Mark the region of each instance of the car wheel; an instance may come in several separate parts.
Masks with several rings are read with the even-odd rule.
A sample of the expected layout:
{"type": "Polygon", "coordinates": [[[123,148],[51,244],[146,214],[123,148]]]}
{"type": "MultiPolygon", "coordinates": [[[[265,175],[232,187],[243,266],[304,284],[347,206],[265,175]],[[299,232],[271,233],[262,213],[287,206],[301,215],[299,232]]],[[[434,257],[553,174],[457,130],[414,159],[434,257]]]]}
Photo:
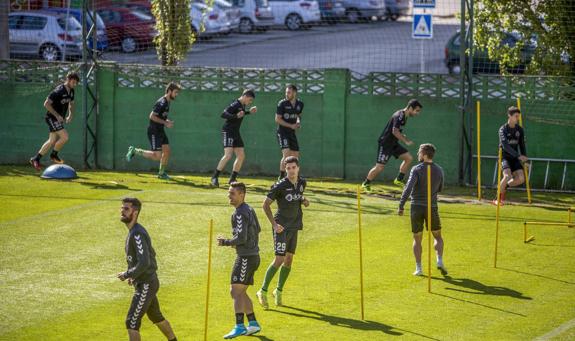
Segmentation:
{"type": "Polygon", "coordinates": [[[131,37],[125,37],[124,39],[123,37],[121,44],[121,48],[122,52],[127,53],[132,53],[136,51],[137,47],[137,43],[135,39],[131,37]]]}
{"type": "Polygon", "coordinates": [[[448,66],[448,70],[449,74],[460,74],[461,72],[461,68],[459,64],[449,64],[448,66]]]}
{"type": "Polygon", "coordinates": [[[361,17],[359,11],[356,9],[348,9],[346,12],[347,21],[350,23],[357,23],[360,21],[361,17]]]}
{"type": "Polygon", "coordinates": [[[297,14],[293,14],[288,15],[285,21],[285,24],[288,29],[293,31],[294,30],[298,30],[302,28],[303,24],[302,18],[297,14]]]}
{"type": "Polygon", "coordinates": [[[239,28],[239,32],[242,33],[249,33],[253,32],[254,28],[253,22],[248,18],[242,18],[240,21],[239,28]]]}
{"type": "Polygon", "coordinates": [[[400,16],[396,13],[391,13],[389,16],[389,18],[393,21],[397,21],[399,17],[400,16]]]}
{"type": "Polygon", "coordinates": [[[40,50],[40,56],[43,60],[48,61],[57,61],[61,59],[61,53],[58,47],[52,44],[45,44],[47,45],[42,46],[40,50]]]}
{"type": "Polygon", "coordinates": [[[194,40],[195,41],[199,40],[197,39],[199,38],[197,29],[192,25],[191,28],[191,34],[194,40]]]}

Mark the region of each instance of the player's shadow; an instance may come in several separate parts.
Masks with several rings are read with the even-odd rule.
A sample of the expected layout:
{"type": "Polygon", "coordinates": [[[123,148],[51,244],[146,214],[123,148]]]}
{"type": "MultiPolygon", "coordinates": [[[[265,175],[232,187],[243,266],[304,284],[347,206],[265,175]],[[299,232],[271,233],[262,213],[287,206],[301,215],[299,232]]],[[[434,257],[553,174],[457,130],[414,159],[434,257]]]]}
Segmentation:
{"type": "MultiPolygon", "coordinates": [[[[333,208],[338,208],[340,213],[343,210],[353,213],[357,213],[357,203],[353,202],[344,202],[328,199],[327,198],[313,197],[313,204],[320,204],[324,205],[329,206],[329,210],[316,209],[316,208],[310,210],[319,211],[324,211],[333,212],[333,208]]],[[[381,214],[389,214],[393,212],[393,211],[387,208],[381,206],[369,205],[362,205],[362,213],[381,214]]],[[[318,193],[314,191],[314,194],[318,193]]]]}
{"type": "Polygon", "coordinates": [[[390,336],[399,336],[404,335],[404,332],[416,335],[425,338],[435,340],[437,339],[431,337],[398,328],[378,322],[368,320],[364,321],[342,317],[324,314],[319,312],[288,306],[282,306],[293,311],[275,310],[268,310],[272,312],[316,320],[329,323],[330,325],[340,327],[366,331],[380,331],[390,336]]]}
{"type": "Polygon", "coordinates": [[[532,300],[532,298],[527,296],[520,292],[510,288],[499,286],[492,286],[484,284],[478,281],[466,278],[455,278],[448,276],[443,277],[433,277],[431,278],[440,280],[452,285],[466,289],[448,288],[444,288],[447,290],[456,291],[471,294],[483,295],[502,296],[525,300],[532,300]]]}
{"type": "Polygon", "coordinates": [[[105,183],[98,182],[82,181],[81,178],[80,177],[80,181],[76,180],[75,182],[80,184],[84,186],[90,187],[91,189],[106,190],[118,190],[137,191],[141,191],[141,189],[132,189],[126,185],[121,184],[113,182],[105,183]]]}

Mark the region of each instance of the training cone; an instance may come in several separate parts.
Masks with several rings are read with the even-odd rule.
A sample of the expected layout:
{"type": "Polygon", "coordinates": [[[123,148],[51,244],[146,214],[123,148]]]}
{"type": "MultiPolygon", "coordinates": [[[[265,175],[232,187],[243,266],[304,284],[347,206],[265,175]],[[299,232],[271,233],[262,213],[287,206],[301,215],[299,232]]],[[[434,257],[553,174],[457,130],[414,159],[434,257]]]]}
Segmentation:
{"type": "Polygon", "coordinates": [[[75,169],[70,166],[63,164],[53,164],[45,169],[40,178],[49,179],[71,179],[78,178],[75,169]]]}

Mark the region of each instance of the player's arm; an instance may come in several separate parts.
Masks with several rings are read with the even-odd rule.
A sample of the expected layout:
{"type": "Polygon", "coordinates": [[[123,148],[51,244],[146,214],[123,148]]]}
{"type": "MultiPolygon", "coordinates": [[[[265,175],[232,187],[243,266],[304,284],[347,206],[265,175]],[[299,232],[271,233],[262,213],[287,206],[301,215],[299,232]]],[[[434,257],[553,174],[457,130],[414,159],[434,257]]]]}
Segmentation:
{"type": "Polygon", "coordinates": [[[297,125],[286,122],[282,117],[281,114],[276,114],[275,117],[275,122],[280,125],[291,129],[295,129],[297,125]]]}
{"type": "Polygon", "coordinates": [[[154,122],[160,124],[161,124],[169,128],[172,128],[173,126],[173,122],[169,120],[166,120],[162,119],[156,111],[152,111],[149,116],[149,119],[154,122]]]}
{"type": "Polygon", "coordinates": [[[75,101],[70,101],[72,102],[69,102],[68,110],[68,114],[66,118],[66,123],[70,123],[71,122],[73,118],[74,102],[75,101]]]}
{"type": "Polygon", "coordinates": [[[509,143],[509,142],[507,138],[506,130],[502,126],[499,131],[499,137],[500,143],[504,151],[509,154],[513,157],[517,158],[520,156],[519,153],[514,150],[509,143]]]}
{"type": "Polygon", "coordinates": [[[444,187],[444,174],[442,169],[440,169],[440,185],[438,191],[438,192],[442,192],[444,187]]]}
{"type": "Polygon", "coordinates": [[[521,130],[521,133],[519,142],[519,146],[521,153],[520,159],[522,156],[522,160],[520,161],[526,162],[528,159],[526,155],[526,148],[525,141],[524,130],[521,130]]]}
{"type": "Polygon", "coordinates": [[[220,246],[233,246],[242,245],[246,243],[248,236],[248,231],[249,218],[244,215],[240,214],[235,214],[232,221],[234,234],[231,239],[227,239],[219,238],[218,242],[220,246]]]}
{"type": "Polygon", "coordinates": [[[234,105],[230,105],[222,112],[221,117],[221,118],[226,119],[232,119],[241,118],[245,114],[243,110],[240,109],[242,108],[236,108],[236,106],[234,105]],[[237,114],[232,113],[237,110],[237,114]]]}
{"type": "Polygon", "coordinates": [[[149,268],[151,264],[150,257],[150,251],[147,243],[145,239],[146,237],[141,234],[134,234],[131,238],[131,242],[136,248],[136,264],[132,267],[127,270],[124,274],[124,278],[137,278],[149,268]]]}
{"type": "Polygon", "coordinates": [[[396,138],[402,142],[407,145],[410,145],[414,143],[405,136],[405,135],[400,132],[399,128],[396,128],[395,125],[392,129],[392,133],[396,138]]]}
{"type": "Polygon", "coordinates": [[[403,215],[404,207],[405,204],[408,198],[412,193],[413,189],[417,183],[418,181],[418,176],[416,172],[416,168],[414,166],[411,170],[409,178],[401,196],[399,204],[398,213],[399,215],[403,215]]]}
{"type": "Polygon", "coordinates": [[[51,96],[45,99],[44,106],[48,112],[49,112],[59,121],[61,122],[65,119],[52,107],[53,100],[50,98],[51,96]]]}
{"type": "Polygon", "coordinates": [[[275,221],[273,213],[271,209],[271,204],[272,204],[274,200],[268,197],[265,198],[265,199],[262,207],[266,216],[271,224],[273,229],[276,233],[280,233],[284,231],[284,227],[275,221]]]}

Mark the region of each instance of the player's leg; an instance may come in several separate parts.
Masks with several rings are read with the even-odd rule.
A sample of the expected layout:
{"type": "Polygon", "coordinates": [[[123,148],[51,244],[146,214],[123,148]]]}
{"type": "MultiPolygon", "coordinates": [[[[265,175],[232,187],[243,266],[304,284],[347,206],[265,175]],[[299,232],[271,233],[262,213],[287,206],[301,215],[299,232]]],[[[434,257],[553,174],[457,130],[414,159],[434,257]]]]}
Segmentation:
{"type": "Polygon", "coordinates": [[[156,132],[149,130],[147,133],[150,145],[150,150],[146,150],[132,146],[129,146],[128,151],[126,155],[126,159],[129,163],[135,155],[140,156],[153,161],[160,161],[162,157],[162,144],[163,140],[160,135],[156,132]]]}
{"type": "Polygon", "coordinates": [[[434,239],[434,248],[436,252],[436,261],[437,267],[445,277],[448,273],[443,261],[444,243],[441,232],[441,223],[439,215],[437,208],[432,208],[432,217],[431,228],[434,239]]]}
{"type": "Polygon", "coordinates": [[[159,302],[156,295],[152,300],[152,301],[146,312],[148,317],[158,328],[164,335],[169,341],[173,341],[177,340],[169,321],[165,319],[161,312],[159,302]]]}
{"type": "Polygon", "coordinates": [[[58,163],[62,163],[64,162],[58,155],[59,152],[67,142],[69,138],[69,137],[68,133],[66,129],[61,129],[55,132],[55,133],[58,137],[56,143],[55,143],[51,153],[50,158],[53,162],[58,163]]]}
{"type": "Polygon", "coordinates": [[[243,146],[241,147],[235,147],[233,150],[236,158],[235,159],[233,166],[232,173],[230,177],[229,182],[230,183],[237,181],[237,177],[240,171],[242,166],[245,159],[245,155],[244,148],[243,146]]]}
{"type": "Polygon", "coordinates": [[[140,283],[136,284],[135,290],[129,310],[125,321],[129,336],[131,341],[136,340],[140,340],[139,328],[140,328],[142,317],[147,311],[156,295],[160,283],[157,280],[150,283],[140,283]]]}
{"type": "Polygon", "coordinates": [[[276,290],[272,293],[275,298],[275,304],[278,306],[283,306],[282,295],[285,284],[290,274],[294,256],[296,251],[297,246],[298,232],[297,230],[289,230],[285,232],[286,236],[286,240],[285,257],[281,266],[278,280],[278,284],[276,290]]]}
{"type": "Polygon", "coordinates": [[[409,168],[413,160],[413,158],[409,152],[404,148],[400,144],[396,149],[396,153],[400,153],[397,157],[402,160],[397,177],[394,181],[394,185],[395,184],[401,187],[405,186],[405,176],[410,168],[409,168]]]}
{"type": "MultiPolygon", "coordinates": [[[[234,303],[235,321],[235,326],[228,334],[224,335],[224,339],[231,339],[246,334],[247,330],[244,323],[244,302],[243,298],[248,287],[247,285],[236,283],[232,283],[230,293],[234,303]]],[[[239,256],[238,259],[242,259],[239,256]]]]}
{"type": "Polygon", "coordinates": [[[410,214],[411,224],[413,236],[413,252],[416,263],[416,271],[412,274],[418,276],[423,274],[421,262],[422,246],[422,237],[425,218],[425,214],[426,208],[421,206],[412,205],[410,209],[411,210],[410,214]]]}
{"type": "Polygon", "coordinates": [[[417,275],[423,275],[422,267],[421,263],[422,247],[422,232],[418,232],[420,233],[414,233],[413,236],[413,253],[415,258],[416,264],[416,269],[414,273],[412,274],[417,275]]]}
{"type": "Polygon", "coordinates": [[[269,304],[267,299],[267,295],[270,283],[282,265],[284,261],[286,254],[286,230],[281,233],[277,233],[273,231],[274,248],[275,256],[274,260],[268,267],[265,274],[264,280],[261,287],[257,292],[256,295],[261,306],[265,309],[269,309],[269,304]]]}
{"type": "Polygon", "coordinates": [[[384,170],[385,166],[391,155],[391,154],[387,152],[385,146],[379,144],[378,149],[377,158],[375,166],[369,171],[366,178],[362,184],[362,186],[367,192],[371,192],[371,182],[384,170]]]}
{"type": "Polygon", "coordinates": [[[30,163],[36,170],[40,170],[41,169],[41,165],[40,161],[43,156],[53,147],[56,142],[58,137],[56,133],[54,132],[49,132],[49,137],[41,147],[37,154],[33,157],[30,159],[30,163]]]}
{"type": "Polygon", "coordinates": [[[171,178],[166,174],[166,169],[170,155],[171,155],[171,149],[169,144],[165,143],[161,145],[162,150],[161,152],[161,156],[158,174],[158,178],[168,180],[171,178]]]}
{"type": "MultiPolygon", "coordinates": [[[[500,201],[500,205],[502,205],[505,199],[505,197],[507,189],[509,183],[512,179],[513,177],[511,169],[509,165],[506,161],[505,158],[502,163],[502,165],[503,171],[502,169],[503,177],[500,183],[500,198],[498,198],[500,201]]],[[[496,205],[497,205],[497,199],[492,202],[496,205]]]]}
{"type": "MultiPolygon", "coordinates": [[[[248,295],[246,290],[243,294],[243,310],[248,320],[248,323],[246,335],[252,335],[257,333],[262,329],[256,319],[253,307],[253,303],[251,299],[248,295]]],[[[254,284],[254,275],[256,271],[259,268],[260,260],[259,254],[254,256],[249,256],[248,258],[247,275],[246,273],[245,283],[248,287],[254,284]]]]}
{"type": "Polygon", "coordinates": [[[227,164],[231,159],[233,155],[233,147],[229,146],[230,147],[224,147],[224,153],[217,166],[211,179],[211,184],[216,187],[219,187],[219,181],[218,179],[220,174],[225,168],[227,164]]]}
{"type": "Polygon", "coordinates": [[[524,173],[522,169],[517,169],[519,170],[514,170],[512,173],[512,179],[506,184],[509,186],[513,187],[518,186],[524,183],[525,182],[525,178],[524,173]]]}

